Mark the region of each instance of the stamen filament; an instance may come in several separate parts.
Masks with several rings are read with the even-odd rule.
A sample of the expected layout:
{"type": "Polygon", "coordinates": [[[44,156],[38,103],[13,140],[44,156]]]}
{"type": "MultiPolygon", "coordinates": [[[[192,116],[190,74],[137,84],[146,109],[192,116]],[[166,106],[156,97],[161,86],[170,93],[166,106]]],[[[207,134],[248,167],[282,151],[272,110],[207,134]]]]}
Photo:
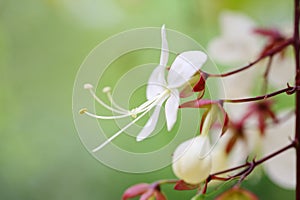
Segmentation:
{"type": "Polygon", "coordinates": [[[86,115],[90,116],[94,118],[101,119],[119,119],[127,117],[133,114],[130,113],[122,115],[112,116],[101,116],[94,114],[91,113],[86,110],[81,113],[83,113],[88,114],[86,115]]]}
{"type": "Polygon", "coordinates": [[[133,111],[136,111],[136,113],[140,113],[146,110],[148,110],[146,109],[150,106],[148,105],[154,104],[167,94],[169,93],[169,91],[167,88],[165,91],[158,95],[154,97],[152,98],[154,99],[149,100],[141,105],[133,111]]]}
{"type": "Polygon", "coordinates": [[[127,112],[129,111],[125,109],[118,105],[113,99],[110,92],[108,92],[106,93],[109,100],[113,106],[123,112],[127,112]]]}
{"type": "Polygon", "coordinates": [[[148,110],[143,113],[138,117],[134,119],[131,123],[128,124],[112,136],[109,138],[99,146],[93,149],[92,152],[95,152],[101,149],[117,137],[124,131],[140,119],[154,107],[156,105],[151,105],[153,106],[150,106],[148,110]]]}
{"type": "Polygon", "coordinates": [[[129,112],[127,111],[128,112],[121,111],[111,107],[112,106],[109,106],[106,104],[99,98],[97,96],[92,89],[93,88],[85,88],[88,89],[90,93],[97,102],[107,109],[114,112],[121,114],[126,114],[129,112]]]}
{"type": "Polygon", "coordinates": [[[101,116],[88,112],[87,109],[81,109],[80,112],[82,114],[84,113],[92,117],[99,119],[118,119],[128,117],[133,115],[135,119],[128,124],[100,145],[92,150],[92,152],[95,152],[101,149],[117,137],[128,128],[140,119],[145,115],[154,107],[158,105],[158,101],[159,102],[170,92],[167,88],[165,91],[149,100],[142,104],[138,107],[130,111],[126,110],[119,106],[114,102],[109,89],[106,89],[102,92],[106,93],[108,98],[111,103],[115,108],[109,106],[97,97],[93,90],[91,85],[87,84],[88,85],[84,87],[89,90],[94,99],[104,107],[114,112],[121,114],[122,115],[114,116],[101,116]],[[139,114],[142,113],[141,115],[137,117],[137,114],[139,114]]]}

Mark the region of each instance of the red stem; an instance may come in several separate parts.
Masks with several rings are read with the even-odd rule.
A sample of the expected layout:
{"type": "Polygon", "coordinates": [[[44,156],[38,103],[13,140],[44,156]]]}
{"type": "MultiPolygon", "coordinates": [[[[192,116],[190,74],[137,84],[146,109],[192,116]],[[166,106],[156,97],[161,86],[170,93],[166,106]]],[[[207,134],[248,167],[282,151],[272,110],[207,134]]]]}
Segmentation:
{"type": "MultiPolygon", "coordinates": [[[[300,5],[299,0],[295,0],[294,3],[294,29],[293,44],[295,56],[296,72],[296,76],[295,80],[296,86],[300,86],[300,54],[299,49],[300,51],[299,28],[300,7],[300,5]]],[[[296,120],[295,137],[295,141],[299,142],[300,134],[300,91],[296,91],[296,120]]],[[[299,145],[296,146],[296,150],[297,168],[296,166],[297,171],[297,175],[296,181],[297,179],[296,186],[296,200],[300,200],[300,150],[299,145]]]]}
{"type": "Polygon", "coordinates": [[[230,72],[228,72],[221,74],[211,74],[204,72],[201,73],[205,73],[207,76],[207,78],[212,77],[224,77],[232,75],[240,72],[252,67],[253,66],[265,58],[272,56],[277,53],[281,51],[288,46],[292,44],[293,44],[293,38],[289,38],[291,39],[288,39],[280,45],[272,49],[267,53],[261,56],[257,59],[254,61],[243,67],[230,72]]]}
{"type": "Polygon", "coordinates": [[[236,178],[241,176],[241,180],[238,182],[240,182],[245,178],[259,165],[276,156],[277,156],[282,153],[291,148],[298,146],[298,141],[292,141],[290,144],[267,156],[257,161],[253,160],[252,162],[248,162],[242,165],[222,171],[212,174],[211,174],[207,180],[214,180],[214,179],[227,181],[231,179],[236,178]],[[238,173],[234,175],[227,178],[219,178],[218,175],[223,174],[241,169],[244,168],[246,168],[245,169],[238,173]]]}
{"type": "Polygon", "coordinates": [[[220,99],[221,102],[230,103],[240,103],[256,101],[267,99],[283,93],[286,93],[290,95],[297,91],[299,91],[300,87],[294,87],[288,86],[288,87],[274,92],[272,93],[267,94],[259,96],[247,98],[237,99],[220,99]]]}

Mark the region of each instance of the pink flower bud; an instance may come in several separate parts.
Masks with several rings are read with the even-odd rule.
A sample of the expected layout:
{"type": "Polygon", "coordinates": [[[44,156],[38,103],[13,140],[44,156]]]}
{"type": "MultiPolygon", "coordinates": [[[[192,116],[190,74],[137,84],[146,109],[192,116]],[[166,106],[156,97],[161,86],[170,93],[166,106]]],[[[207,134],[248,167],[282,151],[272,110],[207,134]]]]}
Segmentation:
{"type": "Polygon", "coordinates": [[[122,200],[127,200],[127,199],[135,197],[140,195],[144,193],[148,190],[150,185],[145,183],[142,183],[135,185],[129,188],[125,191],[123,195],[122,200]]]}

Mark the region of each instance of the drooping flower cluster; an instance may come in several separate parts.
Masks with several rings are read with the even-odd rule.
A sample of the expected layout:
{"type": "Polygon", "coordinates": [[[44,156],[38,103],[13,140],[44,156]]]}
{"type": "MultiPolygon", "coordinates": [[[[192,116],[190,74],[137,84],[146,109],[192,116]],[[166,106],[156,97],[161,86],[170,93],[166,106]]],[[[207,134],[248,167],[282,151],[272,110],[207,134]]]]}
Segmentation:
{"type": "MultiPolygon", "coordinates": [[[[209,48],[210,55],[219,63],[225,64],[225,65],[244,62],[270,54],[269,58],[270,64],[265,72],[265,76],[270,81],[272,88],[283,88],[288,82],[292,80],[294,71],[294,65],[292,57],[286,49],[279,54],[273,55],[269,53],[283,43],[289,40],[291,33],[285,33],[273,28],[268,29],[258,28],[253,20],[239,13],[227,12],[223,12],[221,20],[221,29],[223,35],[215,39],[210,43],[209,48]],[[233,51],[224,51],[233,47],[233,51]],[[265,38],[265,44],[260,40],[265,38]],[[245,54],[241,55],[241,48],[245,54]],[[241,31],[244,33],[237,37],[241,31]],[[239,31],[236,30],[239,26],[239,31]]],[[[243,154],[247,155],[254,151],[254,155],[259,155],[259,149],[262,149],[264,157],[270,154],[280,147],[284,147],[293,133],[292,128],[286,128],[288,123],[290,127],[295,127],[294,115],[286,122],[279,123],[275,113],[272,110],[272,102],[267,100],[263,101],[250,104],[230,105],[226,105],[226,111],[230,114],[231,121],[228,135],[232,135],[227,150],[234,147],[234,144],[248,147],[247,151],[243,154]],[[268,126],[267,121],[268,116],[275,122],[268,126]],[[257,127],[257,130],[249,128],[250,126],[257,127]],[[243,142],[243,145],[237,144],[243,142]]],[[[295,185],[295,175],[296,170],[293,167],[289,170],[283,167],[283,163],[288,163],[295,167],[295,152],[291,150],[269,161],[264,164],[264,169],[271,179],[281,187],[293,189],[295,185]]],[[[257,68],[249,70],[243,74],[223,78],[224,97],[241,97],[250,96],[256,84],[253,84],[257,81],[257,75],[261,70],[257,70],[269,64],[263,60],[263,61],[257,64],[257,68]],[[242,87],[233,87],[237,83],[242,87]]],[[[285,116],[282,111],[278,116],[285,116]]]]}
{"type": "MultiPolygon", "coordinates": [[[[248,199],[257,199],[252,193],[239,187],[241,182],[253,171],[256,166],[262,164],[266,173],[273,182],[284,188],[293,189],[296,183],[295,176],[295,153],[291,148],[296,146],[291,140],[294,131],[289,127],[295,127],[295,115],[277,111],[274,107],[274,101],[267,99],[283,92],[289,93],[289,88],[268,95],[267,90],[281,88],[293,78],[293,64],[287,48],[291,43],[290,36],[275,29],[258,28],[255,22],[246,16],[236,13],[224,12],[221,19],[221,36],[216,38],[210,43],[208,48],[211,56],[218,64],[227,65],[240,65],[250,61],[254,61],[240,70],[228,74],[214,75],[200,70],[207,58],[206,54],[201,51],[189,51],[179,54],[168,69],[169,52],[164,25],[161,30],[162,47],[159,65],[153,71],[149,78],[146,93],[147,101],[134,109],[128,110],[118,106],[112,98],[109,91],[105,89],[112,106],[105,104],[101,99],[97,97],[90,84],[84,86],[101,105],[119,115],[115,116],[101,116],[90,113],[84,108],[81,112],[93,117],[101,119],[117,119],[127,117],[134,117],[132,121],[92,151],[98,151],[118,136],[125,130],[152,110],[154,110],[148,121],[137,136],[136,141],[143,141],[155,130],[161,108],[165,106],[165,116],[168,132],[172,129],[177,119],[178,109],[184,108],[207,109],[201,117],[199,132],[196,137],[189,139],[178,146],[172,156],[172,168],[174,173],[180,180],[176,181],[175,189],[180,190],[198,189],[205,195],[209,181],[226,181],[238,178],[237,185],[216,199],[224,199],[232,198],[240,195],[248,199]],[[206,80],[213,77],[222,78],[222,85],[220,93],[221,98],[216,100],[204,99],[206,80]],[[180,99],[190,96],[193,92],[197,92],[199,97],[194,100],[180,104],[180,99]],[[262,85],[263,95],[251,97],[258,84],[262,85]],[[287,147],[284,153],[276,150],[287,147]],[[257,78],[257,74],[261,74],[263,78],[261,80],[257,78]],[[212,132],[217,132],[216,136],[212,132]],[[257,163],[256,159],[260,159],[257,163]]],[[[167,199],[160,190],[160,184],[173,183],[175,181],[164,181],[151,184],[138,184],[125,191],[123,199],[139,196],[143,199],[167,199]]]]}

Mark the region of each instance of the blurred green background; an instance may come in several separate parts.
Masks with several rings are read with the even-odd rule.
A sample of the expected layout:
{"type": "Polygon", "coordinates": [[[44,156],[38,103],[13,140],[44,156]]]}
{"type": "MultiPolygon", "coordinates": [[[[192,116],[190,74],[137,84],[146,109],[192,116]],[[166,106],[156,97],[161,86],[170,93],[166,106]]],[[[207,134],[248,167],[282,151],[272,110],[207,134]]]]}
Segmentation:
{"type": "MultiPolygon", "coordinates": [[[[120,199],[124,190],[131,185],[141,182],[151,182],[158,179],[175,178],[170,167],[155,172],[144,174],[128,174],[116,171],[104,166],[92,157],[81,144],[73,123],[72,112],[72,88],[76,73],[87,54],[99,43],[112,35],[128,29],[149,26],[159,27],[164,23],[169,28],[177,30],[190,36],[205,46],[210,38],[218,34],[218,15],[223,10],[236,10],[244,12],[256,20],[259,24],[278,25],[292,20],[292,1],[280,0],[275,1],[271,0],[192,0],[186,1],[178,0],[28,0],[0,0],[0,87],[1,91],[0,100],[1,105],[0,124],[1,137],[0,144],[0,199],[49,199],[53,200],[68,199],[111,200],[120,199]]],[[[250,180],[244,184],[262,199],[293,199],[293,192],[284,190],[276,187],[265,177],[258,181],[250,180]]],[[[193,192],[180,192],[171,190],[171,185],[163,188],[169,199],[188,199],[193,196],[193,192]]]]}

